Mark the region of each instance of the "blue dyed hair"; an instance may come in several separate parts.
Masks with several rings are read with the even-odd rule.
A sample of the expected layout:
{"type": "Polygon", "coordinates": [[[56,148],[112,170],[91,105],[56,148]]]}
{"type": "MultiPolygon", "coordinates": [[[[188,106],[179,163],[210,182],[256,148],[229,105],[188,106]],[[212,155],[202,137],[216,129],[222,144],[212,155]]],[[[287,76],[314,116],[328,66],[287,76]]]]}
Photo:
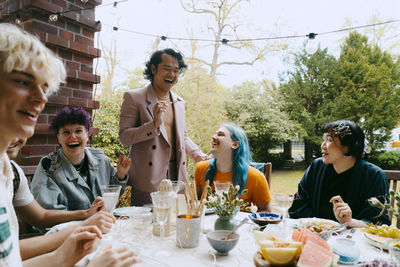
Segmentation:
{"type": "MultiPolygon", "coordinates": [[[[233,168],[232,181],[235,186],[239,184],[241,193],[243,191],[247,182],[247,178],[249,165],[252,160],[248,140],[244,131],[242,128],[234,124],[223,124],[220,126],[228,129],[231,135],[232,140],[237,141],[240,143],[239,147],[232,152],[233,154],[232,160],[233,168]]],[[[205,175],[205,179],[210,181],[211,185],[216,174],[216,157],[209,161],[209,168],[205,175]]]]}

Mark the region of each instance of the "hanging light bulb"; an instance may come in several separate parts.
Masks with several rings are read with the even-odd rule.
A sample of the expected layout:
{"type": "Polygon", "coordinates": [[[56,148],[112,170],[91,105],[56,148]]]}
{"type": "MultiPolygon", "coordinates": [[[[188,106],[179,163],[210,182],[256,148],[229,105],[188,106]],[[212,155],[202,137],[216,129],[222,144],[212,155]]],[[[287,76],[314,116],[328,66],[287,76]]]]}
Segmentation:
{"type": "Polygon", "coordinates": [[[307,35],[308,39],[305,48],[308,54],[314,54],[318,49],[318,44],[315,39],[316,33],[310,33],[307,35]]]}
{"type": "Polygon", "coordinates": [[[56,22],[58,19],[58,14],[52,14],[49,16],[49,20],[52,22],[56,22]]]}
{"type": "Polygon", "coordinates": [[[21,25],[22,23],[22,19],[21,21],[20,15],[16,15],[15,23],[18,25],[21,25]]]}

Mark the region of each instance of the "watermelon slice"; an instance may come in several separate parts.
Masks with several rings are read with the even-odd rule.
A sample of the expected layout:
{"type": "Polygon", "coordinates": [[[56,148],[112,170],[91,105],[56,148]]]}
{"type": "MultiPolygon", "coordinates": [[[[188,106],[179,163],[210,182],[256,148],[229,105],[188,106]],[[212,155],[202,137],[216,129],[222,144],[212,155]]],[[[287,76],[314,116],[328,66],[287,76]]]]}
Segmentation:
{"type": "Polygon", "coordinates": [[[328,267],[332,265],[332,260],[333,260],[332,256],[327,254],[322,251],[317,247],[313,244],[311,243],[304,246],[298,262],[297,265],[299,267],[328,267]]]}

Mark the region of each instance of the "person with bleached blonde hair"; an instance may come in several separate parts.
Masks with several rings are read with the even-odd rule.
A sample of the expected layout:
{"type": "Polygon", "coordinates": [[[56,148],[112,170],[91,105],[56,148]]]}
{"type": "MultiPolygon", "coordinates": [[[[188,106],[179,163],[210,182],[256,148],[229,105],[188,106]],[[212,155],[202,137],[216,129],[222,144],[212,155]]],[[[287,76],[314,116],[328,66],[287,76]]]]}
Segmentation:
{"type": "MultiPolygon", "coordinates": [[[[64,82],[66,77],[66,71],[61,60],[55,56],[53,52],[47,48],[34,36],[14,25],[4,23],[0,25],[0,153],[0,266],[22,266],[18,240],[18,223],[12,203],[13,193],[13,172],[6,151],[13,138],[27,138],[33,135],[35,126],[39,115],[47,102],[47,96],[58,90],[60,83],[64,82]]],[[[100,230],[95,226],[80,227],[72,233],[57,249],[50,253],[41,255],[23,262],[23,266],[72,266],[93,250],[97,240],[102,237],[100,230]]],[[[128,266],[138,260],[133,252],[126,249],[124,254],[116,250],[101,253],[93,259],[93,263],[100,262],[111,253],[118,254],[117,257],[121,262],[125,261],[125,265],[121,264],[120,266],[128,266]]]]}

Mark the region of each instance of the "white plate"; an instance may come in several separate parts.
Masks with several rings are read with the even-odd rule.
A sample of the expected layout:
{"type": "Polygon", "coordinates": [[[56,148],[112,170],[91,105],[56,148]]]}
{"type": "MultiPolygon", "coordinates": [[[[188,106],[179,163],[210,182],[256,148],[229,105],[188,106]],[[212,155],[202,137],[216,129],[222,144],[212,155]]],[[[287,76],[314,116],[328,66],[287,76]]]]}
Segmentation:
{"type": "Polygon", "coordinates": [[[338,233],[346,229],[346,226],[335,221],[327,219],[315,218],[316,217],[312,218],[306,218],[300,219],[296,222],[294,223],[294,227],[299,228],[300,228],[307,225],[315,223],[315,224],[320,225],[320,224],[325,225],[322,223],[326,223],[328,227],[330,228],[328,225],[332,225],[332,231],[338,233]]]}
{"type": "Polygon", "coordinates": [[[389,249],[387,243],[392,238],[383,237],[376,235],[364,232],[364,236],[365,236],[367,241],[372,245],[376,247],[381,248],[385,250],[387,250],[389,249]]]}
{"type": "Polygon", "coordinates": [[[116,216],[122,217],[123,216],[131,216],[136,214],[150,212],[151,210],[151,208],[147,207],[138,207],[132,206],[134,207],[124,207],[115,209],[113,213],[116,216]]]}

